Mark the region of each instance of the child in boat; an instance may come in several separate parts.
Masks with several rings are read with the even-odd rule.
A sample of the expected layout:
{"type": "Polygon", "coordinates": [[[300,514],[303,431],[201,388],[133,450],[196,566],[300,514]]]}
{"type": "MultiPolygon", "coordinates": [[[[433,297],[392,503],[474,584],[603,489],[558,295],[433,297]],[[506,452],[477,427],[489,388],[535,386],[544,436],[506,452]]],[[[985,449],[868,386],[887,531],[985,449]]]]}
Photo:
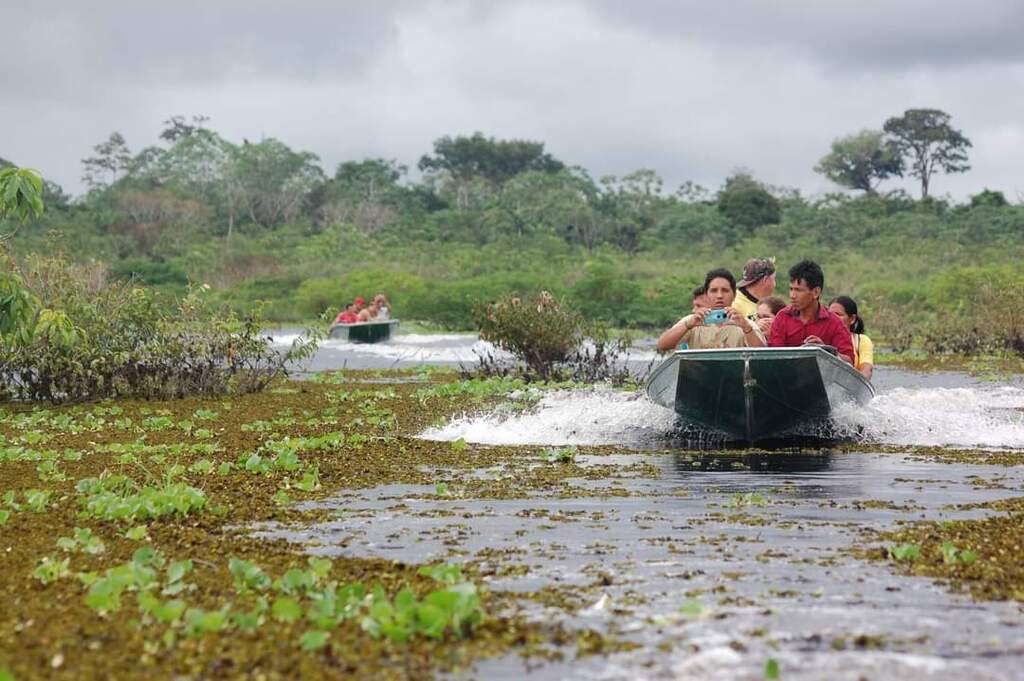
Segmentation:
{"type": "Polygon", "coordinates": [[[841,319],[846,326],[850,329],[854,352],[854,367],[870,381],[873,371],[873,343],[869,337],[864,334],[865,326],[863,320],[859,315],[856,301],[850,297],[842,295],[833,299],[829,305],[829,310],[841,319]]]}
{"type": "Polygon", "coordinates": [[[763,335],[767,338],[770,332],[772,322],[774,318],[786,305],[785,301],[778,297],[774,296],[770,296],[761,300],[756,307],[757,323],[763,335]]]}

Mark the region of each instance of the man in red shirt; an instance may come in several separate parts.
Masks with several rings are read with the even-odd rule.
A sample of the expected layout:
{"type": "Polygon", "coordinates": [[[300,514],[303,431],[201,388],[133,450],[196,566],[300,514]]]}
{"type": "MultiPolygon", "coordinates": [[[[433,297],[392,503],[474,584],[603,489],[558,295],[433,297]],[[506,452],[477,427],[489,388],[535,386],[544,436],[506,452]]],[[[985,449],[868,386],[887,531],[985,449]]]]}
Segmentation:
{"type": "Polygon", "coordinates": [[[830,345],[836,348],[838,355],[852,365],[854,354],[850,331],[837,316],[819,303],[825,279],[821,267],[813,261],[803,260],[789,269],[790,287],[790,305],[782,309],[776,316],[772,324],[768,345],[772,347],[793,347],[807,344],[830,345]]]}
{"type": "Polygon", "coordinates": [[[358,322],[358,317],[355,311],[356,303],[350,303],[346,305],[345,309],[338,314],[334,323],[351,324],[358,322]]]}

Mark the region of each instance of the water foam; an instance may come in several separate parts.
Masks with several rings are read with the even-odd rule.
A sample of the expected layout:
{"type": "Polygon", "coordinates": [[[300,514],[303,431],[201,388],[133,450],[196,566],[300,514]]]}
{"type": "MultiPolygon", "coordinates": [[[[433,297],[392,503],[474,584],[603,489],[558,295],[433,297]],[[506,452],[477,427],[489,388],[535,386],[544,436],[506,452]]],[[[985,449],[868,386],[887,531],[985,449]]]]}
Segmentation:
{"type": "MultiPolygon", "coordinates": [[[[338,354],[352,354],[367,355],[390,360],[429,363],[447,362],[452,363],[475,363],[481,354],[490,354],[498,358],[510,357],[492,345],[470,334],[399,334],[384,342],[369,344],[352,342],[338,339],[325,339],[319,345],[319,352],[338,354]]],[[[275,334],[271,336],[273,344],[277,346],[288,346],[295,340],[304,337],[301,333],[292,332],[275,334]]]]}
{"type": "MultiPolygon", "coordinates": [[[[470,365],[478,362],[481,356],[489,356],[499,360],[512,360],[512,355],[471,334],[410,334],[398,333],[387,341],[373,344],[356,343],[338,339],[324,339],[319,346],[319,352],[332,355],[336,358],[340,355],[353,354],[397,361],[429,363],[458,363],[470,365]]],[[[631,349],[621,358],[623,362],[639,363],[649,363],[661,358],[652,348],[646,347],[636,347],[631,349]]],[[[280,332],[270,336],[274,346],[288,347],[296,340],[305,337],[299,332],[280,332]]],[[[324,360],[331,363],[331,357],[324,360]]]]}
{"type": "MultiPolygon", "coordinates": [[[[1024,447],[1024,414],[1017,410],[1024,408],[1024,390],[1006,385],[990,388],[933,388],[917,389],[897,388],[878,396],[867,406],[846,405],[834,413],[839,432],[869,443],[900,445],[980,447],[991,448],[1024,447]]],[[[437,440],[463,439],[469,442],[497,445],[617,445],[639,447],[668,444],[676,427],[674,412],[649,402],[642,393],[622,393],[604,387],[586,390],[548,392],[530,412],[510,415],[501,412],[457,419],[445,426],[424,431],[419,437],[437,440]]]]}
{"type": "Polygon", "coordinates": [[[555,391],[545,395],[531,412],[509,416],[499,412],[481,416],[460,418],[440,428],[431,428],[423,432],[419,437],[435,440],[455,440],[461,438],[469,442],[499,445],[589,445],[611,444],[629,446],[642,446],[672,431],[675,418],[673,412],[653,404],[641,393],[624,393],[605,388],[586,390],[555,391]]]}
{"type": "Polygon", "coordinates": [[[991,388],[934,388],[920,389],[896,388],[879,395],[866,407],[847,406],[836,411],[834,419],[840,424],[858,430],[865,441],[901,445],[1024,448],[1024,415],[1020,411],[1024,406],[1024,389],[1008,386],[995,386],[991,388]]]}

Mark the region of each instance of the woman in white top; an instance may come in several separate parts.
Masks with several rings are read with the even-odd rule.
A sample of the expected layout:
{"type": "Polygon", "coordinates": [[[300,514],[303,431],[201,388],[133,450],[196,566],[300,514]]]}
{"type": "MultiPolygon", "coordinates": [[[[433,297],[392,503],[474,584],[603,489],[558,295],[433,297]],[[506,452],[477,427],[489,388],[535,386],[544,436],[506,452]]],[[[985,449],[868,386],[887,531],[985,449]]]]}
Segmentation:
{"type": "Polygon", "coordinates": [[[386,320],[390,319],[390,304],[384,293],[379,293],[374,297],[373,301],[378,307],[376,318],[378,320],[386,320]]]}

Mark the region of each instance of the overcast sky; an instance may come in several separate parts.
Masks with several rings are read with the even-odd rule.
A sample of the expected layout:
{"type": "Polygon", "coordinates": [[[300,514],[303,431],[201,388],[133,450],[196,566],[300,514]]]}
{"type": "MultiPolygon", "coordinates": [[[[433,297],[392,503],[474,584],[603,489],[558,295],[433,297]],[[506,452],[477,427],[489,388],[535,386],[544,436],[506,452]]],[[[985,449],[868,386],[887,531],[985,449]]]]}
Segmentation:
{"type": "Polygon", "coordinates": [[[861,0],[857,2],[738,0],[723,2],[672,0],[513,1],[303,1],[215,0],[174,2],[53,0],[17,7],[17,29],[8,23],[0,53],[0,157],[38,169],[73,193],[82,191],[80,160],[115,129],[123,133],[133,151],[156,142],[164,120],[174,114],[211,116],[210,126],[233,141],[271,137],[319,155],[328,174],[340,161],[373,157],[396,158],[412,167],[438,136],[480,132],[497,137],[539,139],[560,160],[586,167],[595,177],[646,168],[657,170],[670,191],[688,179],[715,189],[732,170],[743,166],[768,183],[794,186],[811,195],[835,188],[811,170],[835,137],[867,128],[880,128],[886,118],[916,107],[942,108],[974,143],[969,173],[935,178],[931,192],[961,198],[987,187],[1004,190],[1012,201],[1024,200],[1024,1],[1015,0],[861,0]]]}

